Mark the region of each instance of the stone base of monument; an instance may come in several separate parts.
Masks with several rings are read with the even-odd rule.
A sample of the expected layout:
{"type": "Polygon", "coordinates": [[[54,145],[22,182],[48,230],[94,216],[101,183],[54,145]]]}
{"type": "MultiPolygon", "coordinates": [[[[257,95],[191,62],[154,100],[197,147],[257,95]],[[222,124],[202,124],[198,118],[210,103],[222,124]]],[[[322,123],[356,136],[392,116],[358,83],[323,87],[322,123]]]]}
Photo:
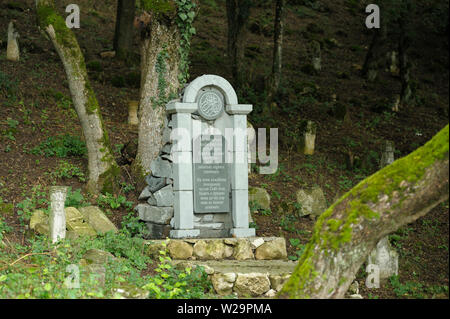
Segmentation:
{"type": "Polygon", "coordinates": [[[286,242],[284,238],[272,237],[251,237],[249,238],[174,239],[164,240],[154,240],[147,242],[148,246],[147,252],[154,258],[158,257],[161,250],[167,250],[168,255],[172,258],[173,265],[180,269],[202,266],[210,279],[217,294],[224,296],[234,294],[243,297],[274,297],[292,273],[297,263],[287,260],[286,242]]]}
{"type": "Polygon", "coordinates": [[[198,229],[193,229],[191,230],[171,230],[170,233],[170,237],[173,238],[196,238],[200,236],[200,230],[198,229]]]}
{"type": "Polygon", "coordinates": [[[233,260],[211,261],[196,261],[176,260],[172,262],[175,268],[182,270],[188,267],[193,268],[200,266],[204,268],[208,276],[211,281],[216,294],[223,296],[236,295],[240,297],[260,297],[273,298],[281,289],[295,269],[296,262],[283,260],[249,260],[241,261],[233,260]]]}
{"type": "Polygon", "coordinates": [[[257,234],[256,233],[254,228],[234,228],[230,230],[230,233],[232,237],[243,238],[249,237],[253,237],[257,234]]]}

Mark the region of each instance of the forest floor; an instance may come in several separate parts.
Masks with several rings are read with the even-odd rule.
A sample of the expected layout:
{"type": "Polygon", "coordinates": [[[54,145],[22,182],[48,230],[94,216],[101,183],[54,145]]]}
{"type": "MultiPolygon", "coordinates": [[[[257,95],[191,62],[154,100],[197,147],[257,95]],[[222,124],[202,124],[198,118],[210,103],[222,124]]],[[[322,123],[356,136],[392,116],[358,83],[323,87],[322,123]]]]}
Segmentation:
{"type": "MultiPolygon", "coordinates": [[[[271,210],[253,215],[257,236],[282,236],[286,238],[291,259],[295,259],[296,253],[309,240],[314,221],[296,216],[294,207],[296,190],[319,185],[324,191],[328,204],[376,171],[385,140],[395,141],[396,159],[407,155],[430,139],[448,123],[449,84],[448,59],[448,38],[430,30],[425,18],[413,22],[418,41],[413,44],[410,54],[414,67],[412,75],[416,84],[415,103],[404,107],[394,114],[388,106],[400,89],[400,80],[383,71],[376,82],[368,83],[359,74],[370,40],[370,34],[364,25],[365,18],[364,7],[351,1],[323,1],[321,6],[291,5],[287,6],[283,58],[283,76],[280,93],[272,106],[264,105],[263,91],[266,77],[271,72],[273,9],[270,1],[264,1],[252,11],[245,43],[244,70],[245,76],[244,85],[239,91],[240,102],[254,104],[254,111],[249,118],[255,128],[279,128],[279,170],[273,175],[250,174],[250,185],[267,188],[271,196],[271,210]],[[318,123],[315,155],[306,156],[297,151],[300,140],[296,133],[300,121],[306,119],[318,123]],[[306,60],[307,44],[314,38],[322,44],[322,71],[312,75],[301,72],[306,60]],[[333,94],[349,109],[349,119],[343,121],[331,116],[333,94]],[[347,157],[350,152],[366,164],[348,168],[347,157]]],[[[17,213],[27,199],[43,193],[55,183],[71,186],[73,190],[82,189],[87,171],[87,156],[47,157],[39,153],[52,147],[40,143],[67,134],[75,155],[79,149],[77,138],[82,140],[80,124],[72,107],[67,80],[60,60],[50,43],[37,29],[33,0],[2,1],[0,5],[0,203],[0,211],[11,203],[14,211],[0,215],[13,230],[8,235],[9,240],[27,243],[26,224],[17,213]],[[8,23],[14,19],[20,36],[21,61],[16,64],[6,61],[6,34],[8,23]]],[[[121,146],[137,138],[137,130],[127,125],[127,100],[139,100],[139,38],[135,33],[136,60],[127,64],[111,59],[102,59],[98,53],[112,49],[116,0],[77,0],[82,12],[80,29],[75,31],[86,60],[90,77],[115,154],[119,159],[121,146]]],[[[449,272],[449,206],[448,201],[433,209],[429,214],[391,235],[390,240],[399,253],[399,278],[378,289],[366,289],[363,268],[357,276],[363,298],[448,298],[449,272]]],[[[227,33],[225,0],[201,0],[201,8],[196,22],[197,34],[192,40],[191,61],[191,79],[204,74],[215,74],[231,79],[226,62],[227,33]]],[[[122,195],[136,204],[140,189],[129,191],[134,185],[129,173],[129,166],[123,165],[122,195]]],[[[130,209],[118,208],[109,215],[118,228],[130,209]]],[[[61,14],[71,1],[60,1],[61,14]]],[[[307,4],[315,1],[296,1],[307,4]]],[[[89,198],[94,204],[98,198],[89,198]]]]}

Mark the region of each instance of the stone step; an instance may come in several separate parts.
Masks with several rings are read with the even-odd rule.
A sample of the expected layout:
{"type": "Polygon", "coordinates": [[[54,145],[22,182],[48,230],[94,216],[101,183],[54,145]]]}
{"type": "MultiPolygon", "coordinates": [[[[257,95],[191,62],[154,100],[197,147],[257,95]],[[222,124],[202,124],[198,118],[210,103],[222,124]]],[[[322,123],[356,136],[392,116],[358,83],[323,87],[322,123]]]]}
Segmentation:
{"type": "Polygon", "coordinates": [[[252,237],[250,238],[215,238],[193,239],[152,240],[147,242],[148,248],[147,250],[149,254],[157,257],[160,250],[167,249],[171,259],[188,260],[250,260],[254,259],[259,260],[287,260],[286,242],[284,238],[276,237],[252,237]]]}
{"type": "Polygon", "coordinates": [[[297,263],[293,261],[275,260],[246,260],[242,261],[234,260],[210,260],[206,261],[180,260],[172,260],[172,265],[179,267],[188,267],[191,265],[199,265],[211,268],[212,269],[206,272],[217,273],[230,273],[230,272],[247,274],[250,273],[263,273],[273,275],[283,275],[292,273],[297,263]]]}
{"type": "Polygon", "coordinates": [[[263,297],[270,298],[274,297],[288,279],[294,270],[297,263],[292,261],[276,260],[245,260],[241,261],[235,260],[212,260],[208,261],[178,260],[172,260],[174,267],[181,270],[188,267],[193,268],[200,266],[204,267],[208,277],[211,281],[215,291],[218,295],[225,296],[234,294],[240,297],[263,297]]]}

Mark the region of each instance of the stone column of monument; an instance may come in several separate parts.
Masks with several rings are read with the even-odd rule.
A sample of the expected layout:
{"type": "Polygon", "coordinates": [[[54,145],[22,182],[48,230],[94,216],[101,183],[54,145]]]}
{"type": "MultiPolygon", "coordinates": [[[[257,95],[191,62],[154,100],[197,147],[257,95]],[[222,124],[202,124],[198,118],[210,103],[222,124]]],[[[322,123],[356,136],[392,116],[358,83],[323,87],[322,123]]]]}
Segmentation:
{"type": "Polygon", "coordinates": [[[248,164],[248,172],[250,175],[251,171],[251,165],[252,163],[256,163],[256,132],[253,126],[249,121],[247,124],[247,140],[248,164]]]}
{"type": "Polygon", "coordinates": [[[232,215],[233,227],[229,233],[234,237],[248,237],[255,236],[255,228],[249,228],[248,193],[248,165],[247,132],[247,116],[252,110],[252,105],[241,105],[227,105],[226,111],[232,118],[234,136],[233,145],[233,162],[231,168],[232,215]]]}
{"type": "Polygon", "coordinates": [[[196,237],[200,234],[200,230],[194,229],[193,198],[193,165],[192,160],[193,156],[192,133],[192,122],[191,117],[193,112],[197,110],[197,103],[182,103],[174,101],[168,104],[166,108],[167,112],[171,114],[172,128],[171,140],[173,141],[172,151],[173,165],[173,176],[174,182],[173,186],[174,194],[174,230],[170,231],[171,238],[177,238],[196,237]]]}
{"type": "Polygon", "coordinates": [[[50,193],[51,207],[49,220],[50,230],[50,238],[53,243],[65,238],[66,234],[66,222],[64,206],[68,187],[62,186],[54,186],[50,188],[50,193]]]}

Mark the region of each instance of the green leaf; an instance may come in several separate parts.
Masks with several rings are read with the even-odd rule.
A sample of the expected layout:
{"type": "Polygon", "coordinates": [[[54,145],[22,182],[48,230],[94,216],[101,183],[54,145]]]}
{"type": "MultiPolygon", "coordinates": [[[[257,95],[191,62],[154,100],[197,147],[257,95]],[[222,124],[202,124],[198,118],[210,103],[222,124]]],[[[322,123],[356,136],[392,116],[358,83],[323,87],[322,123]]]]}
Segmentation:
{"type": "Polygon", "coordinates": [[[291,238],[290,241],[291,245],[295,247],[299,245],[300,244],[300,240],[297,238],[291,238]]]}
{"type": "Polygon", "coordinates": [[[192,11],[187,14],[190,19],[194,19],[195,15],[195,13],[196,12],[192,11]]]}

